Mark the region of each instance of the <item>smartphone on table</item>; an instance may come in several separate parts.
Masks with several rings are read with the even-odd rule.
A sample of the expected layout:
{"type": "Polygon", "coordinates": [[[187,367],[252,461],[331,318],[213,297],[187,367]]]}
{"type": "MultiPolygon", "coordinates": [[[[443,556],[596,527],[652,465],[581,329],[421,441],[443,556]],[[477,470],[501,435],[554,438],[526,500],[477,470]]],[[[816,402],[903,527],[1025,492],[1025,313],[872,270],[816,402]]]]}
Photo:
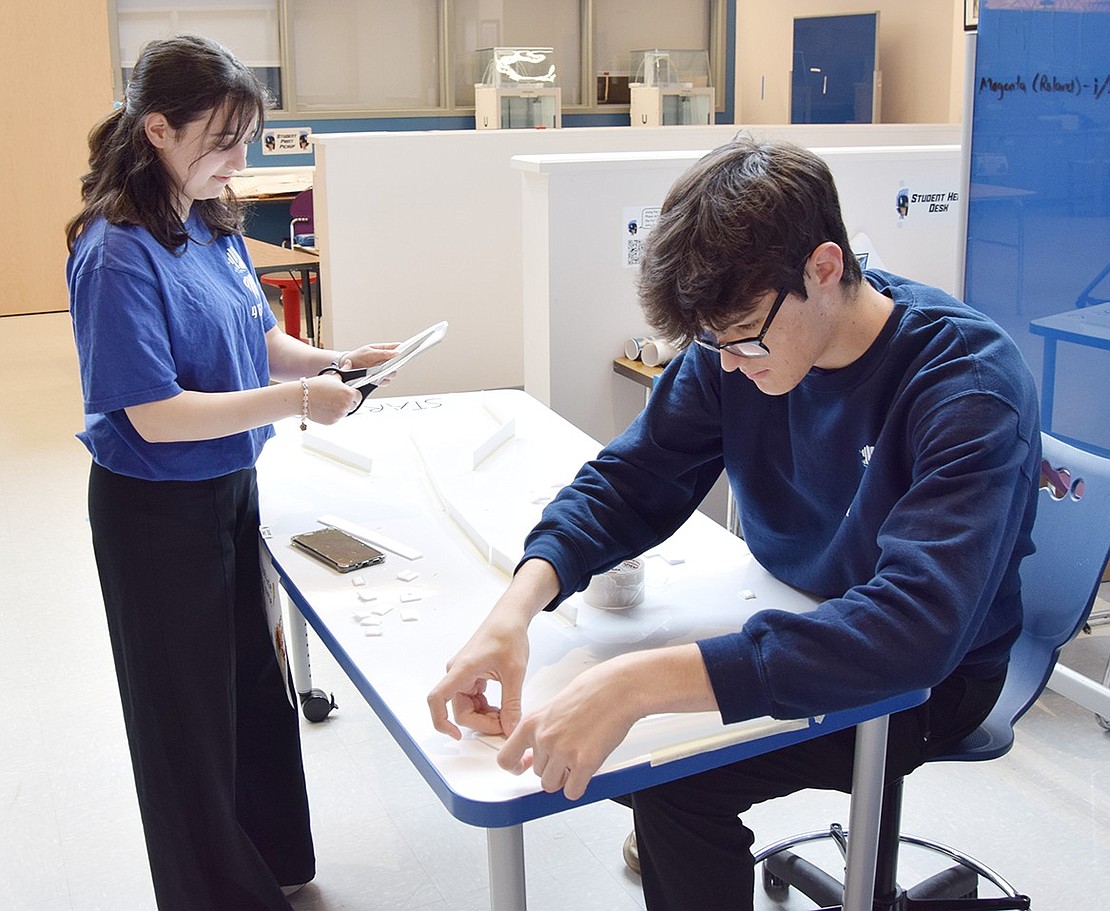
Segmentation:
{"type": "Polygon", "coordinates": [[[291,540],[293,544],[307,553],[341,573],[345,573],[382,563],[385,559],[384,553],[361,540],[336,528],[326,527],[317,530],[292,536],[291,540]]]}

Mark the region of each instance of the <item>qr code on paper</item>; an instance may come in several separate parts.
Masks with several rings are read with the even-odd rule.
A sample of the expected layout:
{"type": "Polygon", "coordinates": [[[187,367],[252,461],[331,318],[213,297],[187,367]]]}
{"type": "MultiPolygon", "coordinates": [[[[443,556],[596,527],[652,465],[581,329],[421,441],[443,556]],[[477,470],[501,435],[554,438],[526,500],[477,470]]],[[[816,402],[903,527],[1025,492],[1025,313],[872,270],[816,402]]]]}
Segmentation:
{"type": "Polygon", "coordinates": [[[626,257],[626,263],[629,265],[639,265],[642,260],[644,243],[643,240],[635,238],[627,238],[626,257]]]}

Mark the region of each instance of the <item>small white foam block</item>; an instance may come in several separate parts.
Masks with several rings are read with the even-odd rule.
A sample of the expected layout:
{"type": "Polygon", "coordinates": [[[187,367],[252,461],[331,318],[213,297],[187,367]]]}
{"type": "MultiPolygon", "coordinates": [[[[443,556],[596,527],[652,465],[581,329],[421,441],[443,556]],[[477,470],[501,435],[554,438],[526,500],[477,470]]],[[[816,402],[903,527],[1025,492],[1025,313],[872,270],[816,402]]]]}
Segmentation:
{"type": "Polygon", "coordinates": [[[382,617],[390,613],[393,609],[392,605],[384,604],[377,604],[371,611],[371,613],[377,616],[382,617]]]}
{"type": "Polygon", "coordinates": [[[356,593],[360,601],[367,602],[375,601],[378,597],[376,593],[365,588],[364,588],[356,593]]]}
{"type": "Polygon", "coordinates": [[[411,591],[407,591],[402,593],[399,597],[400,603],[408,603],[422,600],[422,595],[416,592],[411,591]]]}
{"type": "Polygon", "coordinates": [[[420,619],[420,612],[418,608],[414,607],[405,607],[407,608],[402,608],[400,616],[402,621],[407,622],[415,621],[420,619]]]}
{"type": "Polygon", "coordinates": [[[356,621],[362,622],[365,618],[376,616],[375,611],[368,609],[362,608],[354,611],[353,615],[356,621]]]}
{"type": "Polygon", "coordinates": [[[365,627],[381,626],[381,618],[377,616],[366,616],[360,620],[360,624],[365,627]]]}
{"type": "Polygon", "coordinates": [[[575,626],[577,622],[578,609],[576,604],[571,603],[569,600],[564,600],[553,612],[567,619],[571,625],[575,626]]]}
{"type": "Polygon", "coordinates": [[[368,637],[379,637],[383,635],[383,629],[381,625],[377,625],[364,628],[364,635],[368,637]]]}
{"type": "Polygon", "coordinates": [[[748,589],[744,589],[739,592],[740,598],[747,600],[751,600],[756,598],[756,594],[752,590],[748,589]]]}
{"type": "Polygon", "coordinates": [[[302,446],[307,449],[318,454],[366,472],[370,472],[372,468],[372,457],[340,445],[311,432],[306,432],[301,435],[302,446]]]}
{"type": "Polygon", "coordinates": [[[361,574],[357,574],[351,577],[351,581],[352,585],[357,586],[361,586],[365,585],[365,578],[361,574]]]}
{"type": "Polygon", "coordinates": [[[419,577],[419,573],[412,570],[407,569],[401,571],[396,574],[396,578],[407,583],[413,581],[419,577]]]}

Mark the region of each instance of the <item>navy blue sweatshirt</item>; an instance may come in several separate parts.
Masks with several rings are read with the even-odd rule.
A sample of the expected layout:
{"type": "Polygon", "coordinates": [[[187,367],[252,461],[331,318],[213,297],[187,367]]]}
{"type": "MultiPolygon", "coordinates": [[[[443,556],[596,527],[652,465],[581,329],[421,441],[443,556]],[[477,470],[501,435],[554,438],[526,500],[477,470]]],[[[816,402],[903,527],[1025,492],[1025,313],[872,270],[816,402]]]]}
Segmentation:
{"type": "Polygon", "coordinates": [[[812,369],[796,388],[782,396],[767,396],[739,372],[723,372],[717,354],[691,346],[662,375],[645,411],[557,496],[526,540],[524,559],[539,557],[553,564],[562,588],[553,606],[588,584],[590,577],[665,540],[687,519],[724,468],[739,506],[744,537],[756,559],[778,579],[825,600],[804,615],[767,609],[751,617],[739,631],[698,642],[725,723],[766,715],[794,719],[859,705],[912,689],[934,686],[955,671],[983,678],[1002,672],[1021,624],[1020,561],[1030,551],[1040,463],[1039,410],[1032,376],[1010,337],[987,317],[934,288],[874,270],[865,279],[895,302],[887,324],[862,358],[839,370],[812,369]]]}

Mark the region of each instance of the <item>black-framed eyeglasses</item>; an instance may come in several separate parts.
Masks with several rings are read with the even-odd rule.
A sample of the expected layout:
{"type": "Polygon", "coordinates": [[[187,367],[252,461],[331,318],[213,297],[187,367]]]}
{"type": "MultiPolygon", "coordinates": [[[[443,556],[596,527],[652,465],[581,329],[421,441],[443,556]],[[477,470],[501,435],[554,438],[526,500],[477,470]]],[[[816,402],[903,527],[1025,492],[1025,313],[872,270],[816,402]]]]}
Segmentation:
{"type": "Polygon", "coordinates": [[[725,351],[736,356],[748,358],[759,358],[767,356],[770,352],[763,340],[769,329],[775,316],[789,293],[789,289],[783,288],[778,293],[758,334],[753,337],[720,343],[708,338],[696,337],[692,340],[699,346],[716,352],[725,351]]]}

